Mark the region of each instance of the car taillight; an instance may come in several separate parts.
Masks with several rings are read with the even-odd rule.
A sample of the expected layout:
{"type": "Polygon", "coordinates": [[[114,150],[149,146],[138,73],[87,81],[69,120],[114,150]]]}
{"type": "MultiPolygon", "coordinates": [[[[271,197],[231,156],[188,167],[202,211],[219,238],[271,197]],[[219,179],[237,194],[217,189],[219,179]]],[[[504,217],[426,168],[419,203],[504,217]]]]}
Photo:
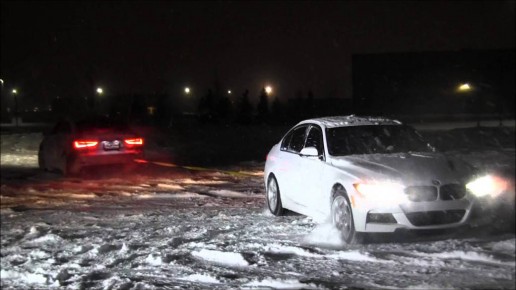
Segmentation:
{"type": "Polygon", "coordinates": [[[124,142],[129,145],[143,145],[143,138],[128,138],[130,139],[125,139],[124,142]]]}
{"type": "Polygon", "coordinates": [[[98,145],[98,141],[94,140],[77,140],[73,142],[75,150],[76,149],[86,149],[86,148],[90,149],[94,148],[98,145]]]}

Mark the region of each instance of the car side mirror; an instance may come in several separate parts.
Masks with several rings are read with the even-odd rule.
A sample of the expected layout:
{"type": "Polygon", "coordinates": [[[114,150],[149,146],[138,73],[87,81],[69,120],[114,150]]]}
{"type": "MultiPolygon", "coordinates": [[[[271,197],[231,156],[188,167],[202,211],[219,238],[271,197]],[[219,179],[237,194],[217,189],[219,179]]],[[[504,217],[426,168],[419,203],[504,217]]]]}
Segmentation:
{"type": "Polygon", "coordinates": [[[301,157],[302,156],[311,157],[318,157],[319,155],[318,150],[314,147],[305,147],[307,148],[303,148],[300,152],[301,157]]]}

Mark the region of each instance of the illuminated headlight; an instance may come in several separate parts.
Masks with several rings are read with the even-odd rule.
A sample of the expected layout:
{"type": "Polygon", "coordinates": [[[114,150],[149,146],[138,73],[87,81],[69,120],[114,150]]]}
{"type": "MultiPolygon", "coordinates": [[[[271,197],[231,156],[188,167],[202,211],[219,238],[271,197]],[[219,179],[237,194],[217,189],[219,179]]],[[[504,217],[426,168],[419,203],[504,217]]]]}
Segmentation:
{"type": "Polygon", "coordinates": [[[488,196],[495,197],[502,193],[502,192],[506,190],[507,186],[507,182],[501,178],[494,176],[488,175],[476,179],[473,181],[466,184],[466,188],[477,197],[481,197],[488,196]]]}
{"type": "Polygon", "coordinates": [[[404,192],[404,188],[401,184],[389,182],[382,182],[380,183],[358,183],[354,184],[355,189],[359,192],[361,196],[365,198],[367,201],[376,203],[381,204],[398,204],[407,201],[407,198],[404,192]]]}

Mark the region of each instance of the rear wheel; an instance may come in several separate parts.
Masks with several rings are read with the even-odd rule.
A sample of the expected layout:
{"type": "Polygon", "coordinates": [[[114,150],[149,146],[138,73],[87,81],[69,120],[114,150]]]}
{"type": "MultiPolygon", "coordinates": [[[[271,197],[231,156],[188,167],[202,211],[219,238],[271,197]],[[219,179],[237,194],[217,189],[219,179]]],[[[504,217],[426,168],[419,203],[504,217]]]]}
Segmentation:
{"type": "Polygon", "coordinates": [[[40,169],[46,171],[48,170],[46,164],[42,150],[42,148],[41,146],[38,152],[38,165],[40,169]]]}
{"type": "Polygon", "coordinates": [[[343,188],[338,188],[332,203],[331,210],[332,222],[334,226],[338,229],[341,235],[342,240],[348,244],[357,244],[363,242],[363,234],[357,233],[355,230],[354,224],[353,213],[348,199],[345,192],[343,188]]]}
{"type": "Polygon", "coordinates": [[[63,175],[66,177],[74,176],[79,174],[81,169],[80,167],[72,156],[66,156],[65,158],[63,171],[63,175]]]}
{"type": "Polygon", "coordinates": [[[271,213],[277,216],[279,216],[283,215],[284,211],[281,201],[280,190],[277,182],[275,177],[272,175],[269,179],[267,185],[267,192],[266,190],[267,201],[268,207],[271,213]]]}

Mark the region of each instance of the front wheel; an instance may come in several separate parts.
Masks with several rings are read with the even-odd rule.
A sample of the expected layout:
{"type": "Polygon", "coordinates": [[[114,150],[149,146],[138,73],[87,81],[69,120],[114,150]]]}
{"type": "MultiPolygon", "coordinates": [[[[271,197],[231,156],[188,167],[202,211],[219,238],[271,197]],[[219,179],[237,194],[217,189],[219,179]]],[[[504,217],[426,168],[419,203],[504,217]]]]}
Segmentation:
{"type": "Polygon", "coordinates": [[[342,240],[348,244],[360,244],[363,240],[363,235],[355,231],[354,223],[353,214],[349,201],[345,194],[341,192],[336,195],[332,203],[331,209],[332,221],[333,225],[338,229],[341,235],[342,240]]]}
{"type": "Polygon", "coordinates": [[[283,207],[282,206],[280,192],[278,184],[274,176],[271,176],[268,181],[267,186],[266,194],[268,207],[271,213],[277,216],[279,216],[283,215],[284,211],[283,207]]]}

